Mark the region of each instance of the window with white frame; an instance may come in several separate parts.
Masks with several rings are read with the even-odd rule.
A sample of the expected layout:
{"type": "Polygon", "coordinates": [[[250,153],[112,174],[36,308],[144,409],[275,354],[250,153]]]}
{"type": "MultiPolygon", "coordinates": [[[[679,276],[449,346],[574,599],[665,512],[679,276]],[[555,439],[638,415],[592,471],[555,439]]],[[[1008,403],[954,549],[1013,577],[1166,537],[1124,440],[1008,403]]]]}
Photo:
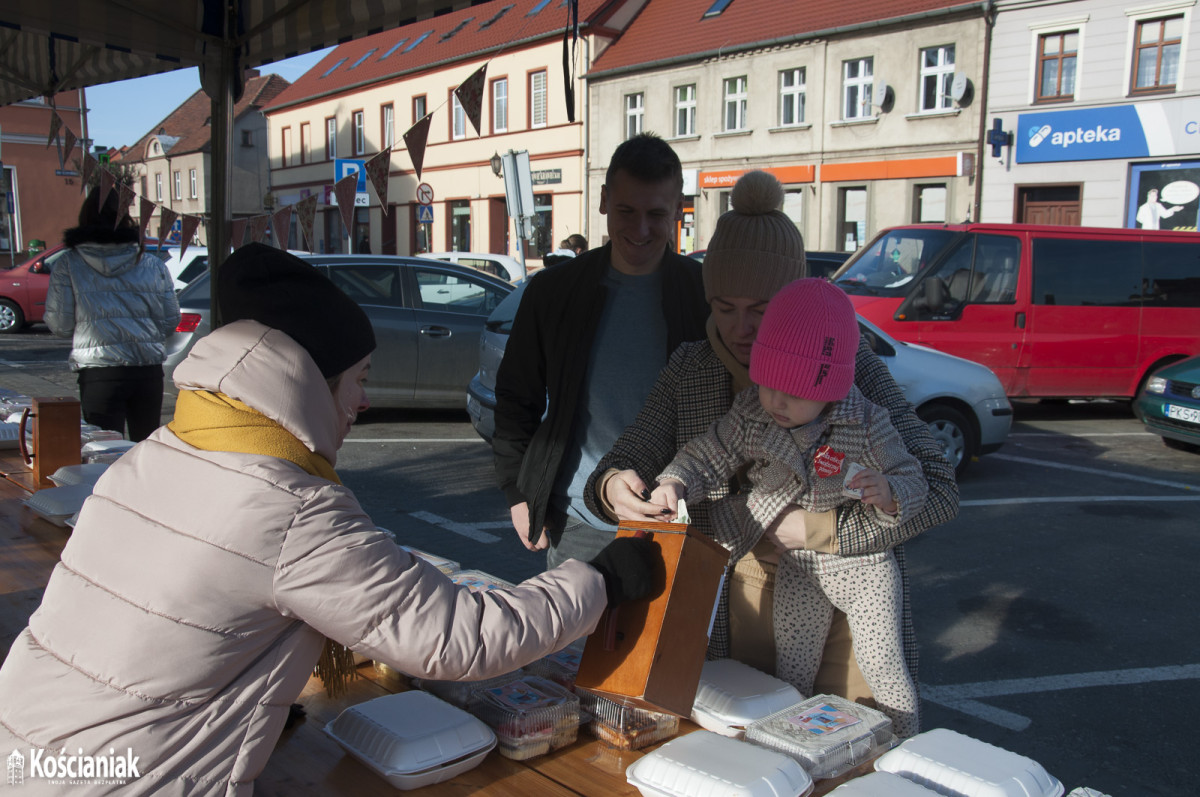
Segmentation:
{"type": "Polygon", "coordinates": [[[507,78],[500,78],[492,81],[492,128],[494,133],[508,132],[508,111],[507,78]]]}
{"type": "Polygon", "coordinates": [[[156,200],[161,202],[163,198],[162,185],[162,173],[155,173],[156,196],[156,200]]]}
{"type": "Polygon", "coordinates": [[[675,124],[674,135],[678,137],[691,136],[695,135],[696,93],[696,88],[694,84],[676,87],[674,92],[675,96],[675,124]]]}
{"type": "Polygon", "coordinates": [[[198,178],[196,169],[192,168],[189,172],[190,198],[194,199],[198,197],[198,178]]]}
{"type": "Polygon", "coordinates": [[[174,192],[174,198],[178,200],[182,199],[182,174],[180,170],[176,170],[173,172],[174,192]]]}
{"type": "Polygon", "coordinates": [[[745,76],[724,79],[724,123],[723,130],[728,132],[745,130],[747,125],[746,119],[748,96],[748,82],[745,76]]]}
{"type": "Polygon", "coordinates": [[[950,94],[955,68],[955,45],[936,46],[920,50],[920,110],[926,112],[948,110],[952,108],[952,99],[950,94]]]}
{"type": "Polygon", "coordinates": [[[451,138],[455,140],[466,138],[466,119],[465,110],[456,93],[451,90],[451,103],[452,107],[451,120],[451,138]]]}
{"type": "Polygon", "coordinates": [[[302,122],[300,126],[300,136],[299,159],[301,164],[305,164],[310,156],[309,151],[311,144],[310,123],[306,122],[302,122]]]}
{"type": "Polygon", "coordinates": [[[873,57],[843,61],[843,120],[866,118],[872,117],[872,93],[873,57]]]}
{"type": "Polygon", "coordinates": [[[1156,93],[1175,91],[1178,78],[1181,55],[1181,41],[1184,28],[1184,17],[1179,15],[1136,21],[1131,84],[1131,93],[1156,93]]]}
{"type": "Polygon", "coordinates": [[[913,223],[944,223],[947,219],[947,188],[945,184],[926,184],[914,186],[913,223]]]}
{"type": "Polygon", "coordinates": [[[381,120],[382,146],[385,148],[393,146],[395,142],[394,133],[395,129],[394,118],[394,105],[389,103],[382,106],[381,120]]]}
{"type": "Polygon", "coordinates": [[[365,152],[365,123],[363,111],[355,111],[352,116],[353,121],[352,125],[353,131],[352,148],[353,154],[357,155],[365,152]]]}
{"type": "Polygon", "coordinates": [[[625,138],[630,139],[642,132],[644,115],[644,93],[625,94],[625,138]]]}
{"type": "Polygon", "coordinates": [[[795,126],[803,124],[805,119],[806,69],[802,67],[779,71],[779,123],[781,127],[795,126]]]}
{"type": "Polygon", "coordinates": [[[544,70],[530,74],[530,109],[530,127],[544,127],[547,123],[547,74],[544,70]]]}
{"type": "Polygon", "coordinates": [[[327,159],[332,160],[336,158],[336,145],[337,125],[335,116],[326,118],[326,155],[327,159]]]}

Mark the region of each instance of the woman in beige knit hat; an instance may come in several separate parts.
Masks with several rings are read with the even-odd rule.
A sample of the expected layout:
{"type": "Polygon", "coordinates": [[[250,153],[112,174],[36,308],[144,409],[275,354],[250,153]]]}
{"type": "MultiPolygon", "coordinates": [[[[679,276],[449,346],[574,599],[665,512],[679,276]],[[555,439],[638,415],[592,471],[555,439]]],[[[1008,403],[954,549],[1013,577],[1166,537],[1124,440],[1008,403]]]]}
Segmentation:
{"type": "MultiPolygon", "coordinates": [[[[739,179],[732,192],[732,209],[720,217],[703,262],[704,289],[711,308],[706,340],[682,345],[673,353],[634,424],[627,428],[590,477],[584,493],[591,511],[616,519],[646,520],[658,518],[665,507],[649,502],[648,486],[682,447],[728,411],[736,394],[750,385],[748,370],[750,354],[766,304],[783,286],[807,275],[802,237],[793,222],[779,210],[783,200],[782,185],[769,173],[751,170],[739,179]]],[[[708,499],[688,509],[694,526],[731,548],[736,567],[732,585],[723,596],[709,646],[709,658],[735,657],[772,674],[775,670],[770,593],[776,549],[805,549],[845,555],[865,554],[894,549],[903,574],[903,542],[957,515],[958,493],[952,467],[883,364],[862,339],[856,356],[855,383],[869,400],[886,408],[907,449],[918,459],[930,489],[924,510],[906,522],[887,529],[859,504],[817,514],[794,509],[778,519],[752,553],[734,541],[748,538],[737,531],[750,521],[738,483],[710,493],[708,499]]],[[[845,619],[841,616],[830,631],[815,690],[856,699],[870,696],[851,654],[845,619]]],[[[911,674],[916,682],[916,650],[905,579],[904,604],[905,652],[911,674]]]]}

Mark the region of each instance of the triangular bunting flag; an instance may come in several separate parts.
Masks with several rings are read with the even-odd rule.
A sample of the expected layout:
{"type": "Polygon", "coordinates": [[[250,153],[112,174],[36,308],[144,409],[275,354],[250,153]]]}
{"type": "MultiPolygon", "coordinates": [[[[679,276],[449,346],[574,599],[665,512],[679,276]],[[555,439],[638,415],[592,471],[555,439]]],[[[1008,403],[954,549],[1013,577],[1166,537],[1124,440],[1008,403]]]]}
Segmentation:
{"type": "Polygon", "coordinates": [[[150,200],[144,197],[139,197],[140,238],[144,242],[146,236],[148,225],[155,209],[156,205],[150,200]]]}
{"type": "Polygon", "coordinates": [[[562,61],[564,80],[566,108],[568,121],[573,123],[575,119],[575,82],[574,75],[575,47],[579,35],[578,16],[578,0],[567,0],[568,10],[568,23],[564,30],[562,61]]]}
{"type": "Polygon", "coordinates": [[[403,134],[403,138],[407,147],[418,179],[420,179],[424,153],[427,141],[432,115],[426,115],[403,134]]]}
{"type": "Polygon", "coordinates": [[[160,219],[158,233],[158,238],[160,243],[160,247],[165,243],[175,221],[178,217],[178,213],[163,206],[160,210],[160,219]]]}
{"type": "Polygon", "coordinates": [[[247,219],[245,218],[232,219],[231,230],[231,247],[236,250],[242,246],[244,241],[247,219]]]}
{"type": "Polygon", "coordinates": [[[98,196],[99,208],[103,208],[106,202],[108,195],[115,186],[115,180],[111,172],[104,168],[100,168],[100,190],[98,196]]]}
{"type": "Polygon", "coordinates": [[[179,256],[181,260],[201,223],[201,217],[190,215],[183,215],[181,222],[181,246],[179,256]]]}
{"type": "Polygon", "coordinates": [[[98,165],[98,161],[91,155],[85,152],[82,163],[82,169],[81,192],[86,192],[88,186],[95,169],[98,165]]]}
{"type": "Polygon", "coordinates": [[[122,183],[118,187],[119,192],[118,197],[118,205],[117,222],[114,226],[114,230],[126,216],[135,196],[134,190],[128,184],[122,183]]]}
{"type": "Polygon", "coordinates": [[[356,172],[347,175],[334,183],[334,193],[347,235],[352,228],[353,215],[358,176],[356,172]]]}
{"type": "Polygon", "coordinates": [[[65,127],[64,134],[64,141],[60,157],[60,166],[66,168],[70,163],[70,159],[78,139],[69,127],[65,127]]]}
{"type": "Polygon", "coordinates": [[[318,197],[314,194],[303,199],[295,205],[298,223],[306,248],[310,251],[315,251],[314,229],[315,211],[318,197]]]}
{"type": "Polygon", "coordinates": [[[269,214],[262,214],[253,217],[249,220],[250,234],[250,240],[254,243],[261,243],[263,239],[271,218],[269,214]]]}
{"type": "Polygon", "coordinates": [[[282,250],[288,250],[292,206],[289,205],[275,212],[271,217],[271,225],[276,241],[276,246],[282,250]]]}
{"type": "Polygon", "coordinates": [[[50,129],[46,146],[48,147],[55,142],[62,123],[62,121],[56,111],[52,111],[50,123],[50,129]]]}
{"type": "Polygon", "coordinates": [[[466,115],[471,122],[476,131],[477,135],[481,135],[481,112],[484,92],[487,63],[481,66],[465,81],[456,88],[454,92],[464,109],[466,115]]]}
{"type": "Polygon", "coordinates": [[[391,148],[388,147],[365,163],[365,169],[369,183],[372,187],[385,215],[387,214],[387,203],[391,148]]]}

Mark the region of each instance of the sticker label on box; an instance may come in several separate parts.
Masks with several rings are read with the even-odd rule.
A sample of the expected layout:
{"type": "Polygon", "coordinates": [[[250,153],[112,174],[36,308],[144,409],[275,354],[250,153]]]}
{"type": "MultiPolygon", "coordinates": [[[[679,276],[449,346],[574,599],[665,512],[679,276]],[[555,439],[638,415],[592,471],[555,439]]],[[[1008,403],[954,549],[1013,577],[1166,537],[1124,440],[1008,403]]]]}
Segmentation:
{"type": "Polygon", "coordinates": [[[800,714],[788,717],[787,721],[798,727],[817,735],[828,734],[859,723],[860,719],[837,709],[828,703],[805,710],[800,714]]]}
{"type": "Polygon", "coordinates": [[[562,702],[562,698],[555,696],[549,696],[522,681],[516,681],[486,690],[500,702],[507,707],[523,711],[557,704],[562,702]]]}

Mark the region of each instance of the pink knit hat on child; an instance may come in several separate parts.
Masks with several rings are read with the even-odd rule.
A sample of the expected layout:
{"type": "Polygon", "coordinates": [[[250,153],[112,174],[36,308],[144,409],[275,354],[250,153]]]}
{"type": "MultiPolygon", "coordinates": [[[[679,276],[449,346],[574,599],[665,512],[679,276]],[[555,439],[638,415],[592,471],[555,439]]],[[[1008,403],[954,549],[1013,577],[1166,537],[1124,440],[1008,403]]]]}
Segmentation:
{"type": "Polygon", "coordinates": [[[837,401],[846,397],[854,380],[855,360],[860,334],[853,305],[842,289],[823,279],[808,278],[795,281],[782,288],[770,302],[763,316],[751,353],[749,375],[752,382],[801,398],[817,401],[837,401]]]}

